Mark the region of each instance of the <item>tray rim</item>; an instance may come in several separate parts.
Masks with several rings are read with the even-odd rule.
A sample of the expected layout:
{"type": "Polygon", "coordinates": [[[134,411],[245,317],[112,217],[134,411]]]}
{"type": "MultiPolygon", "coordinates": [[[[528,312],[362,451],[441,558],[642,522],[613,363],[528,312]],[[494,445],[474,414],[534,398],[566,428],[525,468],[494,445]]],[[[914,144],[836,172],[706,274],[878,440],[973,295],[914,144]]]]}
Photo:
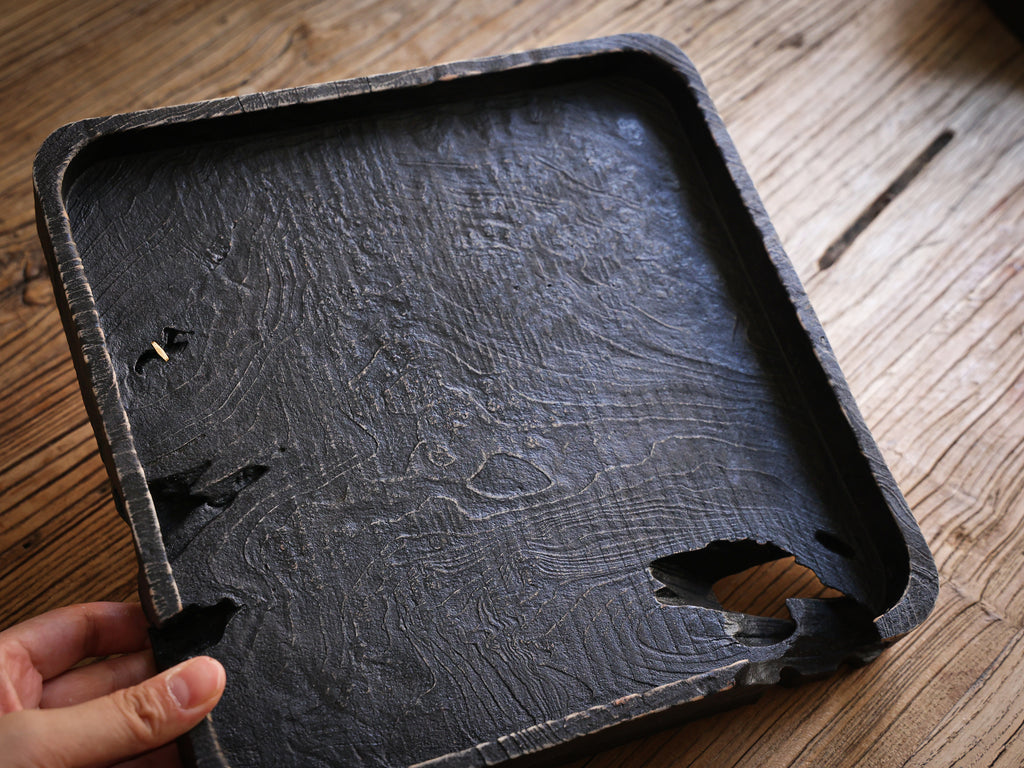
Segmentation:
{"type": "MultiPolygon", "coordinates": [[[[117,507],[131,528],[140,568],[140,592],[151,621],[158,628],[184,608],[161,537],[156,511],[138,455],[95,303],[73,236],[64,198],[65,174],[83,150],[101,138],[137,130],[256,113],[474,77],[574,59],[625,54],[648,56],[664,67],[694,99],[718,154],[712,160],[725,168],[760,239],[767,257],[805,333],[849,428],[907,548],[908,579],[900,598],[873,622],[882,639],[891,642],[926,619],[938,596],[938,574],[927,544],[855,402],[831,346],[732,141],[693,64],[673,43],[649,34],[626,34],[520,52],[357,78],[80,120],[60,127],[45,140],[36,157],[32,173],[39,232],[83,396],[112,485],[117,507]]],[[[558,722],[564,729],[559,737],[548,722],[493,742],[435,758],[420,765],[442,762],[447,766],[482,765],[519,758],[658,710],[628,705],[627,697],[611,705],[569,715],[558,722]],[[570,722],[589,718],[601,709],[603,725],[584,732],[570,722]],[[536,727],[546,732],[529,735],[536,727]]],[[[679,690],[662,692],[661,711],[692,702],[694,689],[701,689],[701,698],[724,692],[743,681],[757,689],[775,681],[751,679],[749,664],[735,664],[688,679],[679,690]]],[[[208,717],[201,739],[210,742],[217,754],[216,735],[208,717]]]]}

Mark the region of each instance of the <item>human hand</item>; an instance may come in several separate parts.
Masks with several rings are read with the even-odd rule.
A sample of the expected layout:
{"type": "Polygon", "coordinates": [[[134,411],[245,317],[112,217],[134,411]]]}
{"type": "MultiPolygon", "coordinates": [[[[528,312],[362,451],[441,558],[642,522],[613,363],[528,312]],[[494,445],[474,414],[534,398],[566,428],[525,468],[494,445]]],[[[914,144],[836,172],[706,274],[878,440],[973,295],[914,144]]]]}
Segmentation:
{"type": "Polygon", "coordinates": [[[95,768],[112,765],[161,768],[180,765],[177,749],[170,741],[197,725],[219,700],[225,686],[225,672],[220,663],[206,656],[190,659],[156,676],[144,616],[139,605],[116,603],[90,603],[57,609],[0,632],[0,761],[11,768],[95,768]],[[75,669],[70,668],[83,659],[114,654],[126,654],[75,669]]]}

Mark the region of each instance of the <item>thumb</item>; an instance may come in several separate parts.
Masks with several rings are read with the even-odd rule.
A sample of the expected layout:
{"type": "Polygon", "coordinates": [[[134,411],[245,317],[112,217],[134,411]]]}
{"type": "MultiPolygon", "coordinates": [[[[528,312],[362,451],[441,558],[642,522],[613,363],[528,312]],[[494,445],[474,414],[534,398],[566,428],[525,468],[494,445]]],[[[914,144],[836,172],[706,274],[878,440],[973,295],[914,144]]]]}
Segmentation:
{"type": "Polygon", "coordinates": [[[219,701],[225,687],[225,671],[220,663],[209,657],[197,657],[182,663],[142,683],[75,706],[38,711],[39,723],[45,739],[45,752],[53,758],[53,764],[76,768],[106,765],[156,748],[183,734],[199,723],[219,701]]]}

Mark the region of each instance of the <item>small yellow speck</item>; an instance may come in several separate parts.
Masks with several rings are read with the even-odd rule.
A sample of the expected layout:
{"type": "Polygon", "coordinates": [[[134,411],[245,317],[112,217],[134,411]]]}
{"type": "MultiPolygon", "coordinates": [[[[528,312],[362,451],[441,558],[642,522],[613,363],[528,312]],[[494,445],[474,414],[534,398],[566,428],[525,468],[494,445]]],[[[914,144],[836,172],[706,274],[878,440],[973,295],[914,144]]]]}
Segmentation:
{"type": "Polygon", "coordinates": [[[153,348],[161,359],[166,362],[169,361],[169,357],[165,350],[160,346],[156,341],[151,342],[153,348]]]}

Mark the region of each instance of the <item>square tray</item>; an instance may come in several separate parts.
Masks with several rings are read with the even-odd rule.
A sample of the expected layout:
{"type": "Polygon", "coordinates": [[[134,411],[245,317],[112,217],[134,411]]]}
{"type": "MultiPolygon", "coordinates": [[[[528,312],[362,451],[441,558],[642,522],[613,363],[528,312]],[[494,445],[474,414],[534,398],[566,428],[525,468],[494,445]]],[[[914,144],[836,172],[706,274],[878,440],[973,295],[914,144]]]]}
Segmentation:
{"type": "Polygon", "coordinates": [[[866,660],[928,615],[938,587],[932,558],[848,391],[831,349],[694,67],[674,46],[657,38],[631,35],[458,64],[78,122],[55,131],[38,154],[34,176],[41,234],[83,391],[121,511],[132,526],[159,665],[209,652],[228,668],[228,689],[214,714],[183,741],[188,755],[201,766],[475,765],[565,758],[666,722],[737,702],[784,677],[827,673],[845,659],[866,660]],[[710,589],[718,578],[790,554],[846,597],[788,600],[791,621],[726,611],[710,589]]]}

